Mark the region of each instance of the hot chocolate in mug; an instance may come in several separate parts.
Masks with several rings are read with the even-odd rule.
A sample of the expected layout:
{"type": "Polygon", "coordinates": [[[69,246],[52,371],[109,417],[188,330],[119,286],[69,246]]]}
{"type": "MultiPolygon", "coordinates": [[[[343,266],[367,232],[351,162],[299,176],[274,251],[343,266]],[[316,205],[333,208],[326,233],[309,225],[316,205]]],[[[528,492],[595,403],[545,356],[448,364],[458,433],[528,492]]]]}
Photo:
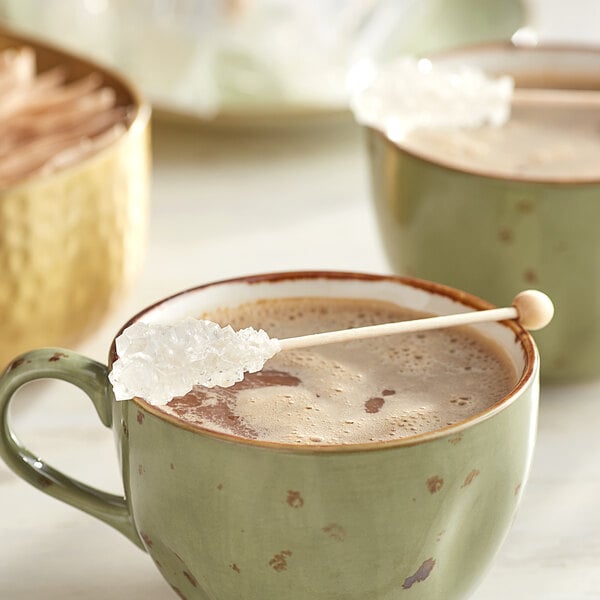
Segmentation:
{"type": "MultiPolygon", "coordinates": [[[[117,357],[114,342],[106,365],[64,349],[39,349],[23,355],[11,363],[0,381],[0,455],[17,474],[39,489],[108,523],[149,554],[164,577],[181,598],[204,600],[396,600],[400,598],[452,600],[466,598],[482,578],[509,529],[522,494],[532,458],[538,405],[539,358],[531,336],[514,321],[473,325],[479,337],[500,350],[515,377],[507,392],[467,418],[401,437],[354,443],[307,443],[272,441],[210,428],[137,398],[116,403],[107,375],[117,357]],[[37,378],[58,378],[80,387],[92,401],[103,424],[114,430],[122,470],[124,496],[111,495],[71,479],[22,447],[9,427],[8,410],[13,394],[24,384],[37,378]]],[[[491,308],[485,301],[446,286],[408,278],[332,272],[297,272],[261,275],[218,282],[182,292],[142,311],[130,321],[167,322],[260,301],[262,306],[285,299],[316,299],[324,305],[354,300],[369,303],[391,303],[423,313],[446,314],[491,308]]],[[[353,372],[338,374],[340,389],[349,384],[353,372]]],[[[378,407],[390,400],[393,390],[383,390],[378,407]]],[[[485,387],[478,392],[483,398],[489,392],[485,387]]],[[[378,412],[370,404],[365,412],[378,412]]]]}

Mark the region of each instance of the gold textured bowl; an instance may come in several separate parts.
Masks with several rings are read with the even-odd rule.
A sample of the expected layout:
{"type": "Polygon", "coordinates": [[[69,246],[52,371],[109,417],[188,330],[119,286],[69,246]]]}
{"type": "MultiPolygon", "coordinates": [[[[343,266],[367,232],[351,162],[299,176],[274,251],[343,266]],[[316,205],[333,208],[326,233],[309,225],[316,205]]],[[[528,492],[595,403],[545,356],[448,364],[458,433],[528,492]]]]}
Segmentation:
{"type": "Polygon", "coordinates": [[[97,327],[138,271],[145,248],[148,220],[150,155],[149,150],[149,125],[150,109],[131,85],[118,76],[91,62],[0,28],[0,50],[10,47],[28,45],[35,49],[39,71],[62,64],[68,69],[68,78],[75,79],[93,71],[101,74],[105,84],[115,89],[118,105],[133,105],[133,115],[125,133],[107,147],[75,164],[48,175],[35,175],[9,187],[0,188],[0,367],[17,354],[31,348],[47,345],[73,345],[97,327]]]}

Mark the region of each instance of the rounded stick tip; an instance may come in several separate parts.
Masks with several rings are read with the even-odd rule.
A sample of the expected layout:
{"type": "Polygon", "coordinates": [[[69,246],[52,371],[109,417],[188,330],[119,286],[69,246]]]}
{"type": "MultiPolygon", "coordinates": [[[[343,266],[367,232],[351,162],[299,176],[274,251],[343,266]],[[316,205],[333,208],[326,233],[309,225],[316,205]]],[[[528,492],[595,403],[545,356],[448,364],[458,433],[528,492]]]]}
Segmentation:
{"type": "Polygon", "coordinates": [[[542,292],[537,290],[526,290],[518,294],[514,299],[512,305],[517,309],[519,323],[525,328],[529,330],[538,330],[543,328],[550,323],[554,314],[554,307],[552,302],[548,296],[542,292]]]}

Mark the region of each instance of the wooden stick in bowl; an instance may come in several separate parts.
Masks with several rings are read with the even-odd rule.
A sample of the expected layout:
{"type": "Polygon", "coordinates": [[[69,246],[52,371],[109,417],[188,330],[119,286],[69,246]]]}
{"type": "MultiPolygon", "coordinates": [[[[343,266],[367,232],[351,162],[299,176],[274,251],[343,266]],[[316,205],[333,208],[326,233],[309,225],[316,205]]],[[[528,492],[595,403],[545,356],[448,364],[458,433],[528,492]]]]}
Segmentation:
{"type": "Polygon", "coordinates": [[[124,133],[129,116],[127,107],[118,105],[116,91],[105,85],[102,75],[96,71],[70,81],[65,66],[56,66],[42,72],[36,72],[36,52],[31,47],[15,47],[0,51],[0,187],[6,187],[35,174],[46,174],[72,164],[101,149],[124,133]]]}

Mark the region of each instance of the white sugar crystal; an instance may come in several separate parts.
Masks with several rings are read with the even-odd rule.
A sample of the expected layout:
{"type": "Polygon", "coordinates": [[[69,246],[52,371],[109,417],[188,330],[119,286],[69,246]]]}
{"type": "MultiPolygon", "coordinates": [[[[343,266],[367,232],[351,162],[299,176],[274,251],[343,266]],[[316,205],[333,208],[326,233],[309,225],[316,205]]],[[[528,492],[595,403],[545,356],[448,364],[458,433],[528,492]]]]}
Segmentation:
{"type": "Polygon", "coordinates": [[[362,84],[355,87],[352,100],[352,107],[357,121],[385,132],[393,141],[401,141],[408,132],[417,128],[466,128],[486,125],[501,126],[509,119],[514,83],[511,77],[505,75],[493,80],[478,68],[465,66],[455,67],[434,64],[426,58],[418,60],[412,57],[403,57],[379,70],[373,71],[368,79],[362,77],[362,84]]]}
{"type": "Polygon", "coordinates": [[[248,328],[236,331],[229,326],[223,328],[213,322],[190,317],[175,324],[163,324],[136,322],[125,330],[116,340],[116,348],[119,359],[114,362],[109,376],[116,400],[125,400],[137,396],[152,404],[159,405],[165,404],[175,397],[185,395],[195,385],[228,387],[243,379],[245,372],[255,372],[261,369],[266,361],[280,350],[278,339],[270,339],[265,331],[248,328]]]}

